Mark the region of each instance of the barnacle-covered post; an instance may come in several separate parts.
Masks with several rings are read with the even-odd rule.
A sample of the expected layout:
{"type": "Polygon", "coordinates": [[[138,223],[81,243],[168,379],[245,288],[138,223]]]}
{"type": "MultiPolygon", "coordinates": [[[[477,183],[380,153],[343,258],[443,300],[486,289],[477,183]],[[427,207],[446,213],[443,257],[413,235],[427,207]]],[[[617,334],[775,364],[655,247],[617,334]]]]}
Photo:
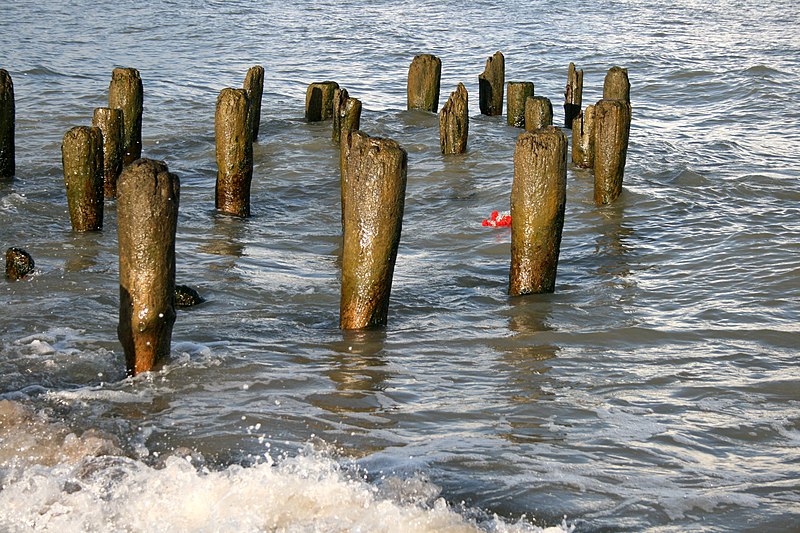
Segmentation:
{"type": "Polygon", "coordinates": [[[594,164],[594,119],[595,105],[588,105],[585,109],[574,118],[572,126],[572,162],[577,166],[583,168],[593,168],[594,164]]]}
{"type": "Polygon", "coordinates": [[[566,166],[567,140],[565,135],[558,127],[549,126],[531,133],[521,133],[517,140],[514,157],[514,175],[511,198],[512,233],[511,238],[511,260],[509,294],[513,296],[536,293],[554,293],[566,201],[566,166]]]}
{"type": "Polygon", "coordinates": [[[360,129],[360,119],[362,107],[361,101],[355,98],[349,97],[348,90],[337,88],[334,90],[333,103],[333,117],[332,138],[333,142],[339,144],[341,140],[342,131],[354,131],[360,129]]]}
{"type": "Polygon", "coordinates": [[[509,81],[507,84],[507,125],[523,128],[525,127],[525,110],[526,102],[529,97],[534,95],[534,84],[530,82],[509,81]]]}
{"type": "Polygon", "coordinates": [[[459,83],[456,89],[450,96],[447,102],[440,112],[440,146],[443,154],[460,154],[466,151],[469,127],[468,98],[467,90],[463,84],[459,83]]]}
{"type": "Polygon", "coordinates": [[[552,103],[548,98],[541,96],[531,96],[527,98],[525,106],[525,117],[524,121],[526,131],[533,131],[547,126],[552,125],[553,114],[552,103]]]}
{"type": "Polygon", "coordinates": [[[97,127],[79,126],[72,128],[65,133],[62,145],[62,165],[70,218],[73,230],[81,232],[86,231],[101,230],[103,225],[104,188],[103,165],[103,142],[101,130],[97,127]]]}
{"type": "Polygon", "coordinates": [[[323,81],[309,84],[306,94],[305,119],[309,122],[316,122],[328,120],[333,117],[333,102],[334,92],[339,86],[337,82],[331,81],[323,81]]]}
{"type": "Polygon", "coordinates": [[[355,131],[342,138],[349,143],[344,182],[344,229],[340,310],[340,328],[345,330],[384,326],[387,322],[390,291],[401,232],[407,176],[407,153],[399,144],[390,139],[371,137],[359,131],[355,131]]]}
{"type": "Polygon", "coordinates": [[[119,179],[117,205],[120,287],[120,303],[118,336],[124,350],[128,374],[134,375],[156,369],[166,361],[170,352],[172,329],[176,318],[175,305],[176,294],[175,277],[175,243],[180,187],[178,176],[169,172],[165,162],[141,159],[126,167],[119,179]]]}
{"type": "Polygon", "coordinates": [[[250,192],[253,170],[253,147],[249,113],[250,105],[247,91],[243,89],[224,88],[217,98],[215,121],[216,157],[218,169],[215,190],[215,208],[222,213],[242,217],[250,217],[250,192]]]}
{"type": "Polygon", "coordinates": [[[573,121],[581,111],[582,101],[583,79],[583,69],[577,70],[574,63],[570,62],[568,69],[568,77],[565,89],[565,101],[564,105],[565,117],[564,127],[572,129],[573,121]]]}
{"type": "Polygon", "coordinates": [[[414,57],[409,68],[407,86],[407,109],[418,109],[431,112],[437,112],[440,93],[440,87],[442,62],[437,56],[429,54],[421,54],[414,57]]]}
{"type": "Polygon", "coordinates": [[[496,116],[502,114],[505,83],[505,64],[503,55],[499,50],[495,54],[487,59],[484,72],[478,75],[479,87],[479,103],[480,113],[489,116],[496,116]]]}
{"type": "Polygon", "coordinates": [[[249,68],[243,83],[243,88],[247,93],[250,104],[248,120],[251,128],[251,138],[253,142],[257,141],[260,125],[263,89],[265,70],[260,64],[249,68]]]}
{"type": "Polygon", "coordinates": [[[628,145],[629,133],[631,121],[631,107],[629,103],[621,99],[604,99],[596,103],[594,115],[594,172],[595,176],[594,199],[596,204],[607,204],[615,200],[621,193],[628,145]]]}
{"type": "Polygon", "coordinates": [[[127,165],[140,158],[142,153],[142,125],[143,103],[143,84],[138,70],[131,68],[114,68],[112,74],[112,79],[109,86],[109,103],[108,107],[121,109],[123,113],[123,123],[122,146],[123,165],[127,165]]]}
{"type": "Polygon", "coordinates": [[[94,111],[92,125],[99,128],[102,132],[103,148],[104,197],[111,199],[116,197],[116,188],[118,179],[123,167],[123,157],[121,145],[123,130],[123,113],[120,109],[104,108],[96,108],[94,111]]]}

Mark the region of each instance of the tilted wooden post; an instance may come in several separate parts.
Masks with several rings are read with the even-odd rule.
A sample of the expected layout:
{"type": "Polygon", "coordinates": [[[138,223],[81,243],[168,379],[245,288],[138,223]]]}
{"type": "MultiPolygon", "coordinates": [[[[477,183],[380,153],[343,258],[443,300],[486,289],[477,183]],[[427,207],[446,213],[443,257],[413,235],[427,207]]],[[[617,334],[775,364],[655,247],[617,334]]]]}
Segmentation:
{"type": "Polygon", "coordinates": [[[553,114],[552,103],[548,98],[540,96],[531,96],[527,98],[525,106],[525,117],[524,121],[526,131],[533,131],[553,124],[553,114]]]}
{"type": "Polygon", "coordinates": [[[339,88],[338,83],[331,81],[323,81],[309,84],[306,95],[305,119],[309,122],[316,122],[328,120],[333,117],[333,99],[335,89],[339,88]]]}
{"type": "Polygon", "coordinates": [[[112,73],[112,79],[109,86],[109,107],[123,110],[123,132],[122,141],[123,165],[127,165],[141,157],[142,151],[142,124],[143,102],[143,84],[138,70],[131,68],[115,68],[112,73]]]}
{"type": "Polygon", "coordinates": [[[534,84],[531,82],[521,82],[509,81],[507,84],[507,125],[523,128],[525,127],[525,107],[527,98],[534,95],[534,84]]]}
{"type": "Polygon", "coordinates": [[[622,99],[604,99],[596,103],[594,118],[594,172],[595,176],[594,199],[596,204],[607,204],[615,200],[621,193],[628,143],[631,118],[631,105],[622,99]]]}
{"type": "Polygon", "coordinates": [[[514,157],[514,176],[511,199],[512,234],[509,294],[513,296],[528,294],[554,292],[566,201],[566,168],[567,138],[561,130],[553,125],[531,133],[521,133],[517,140],[514,157]]]}
{"type": "Polygon", "coordinates": [[[92,125],[99,128],[102,132],[104,169],[104,197],[110,199],[116,197],[116,188],[118,179],[123,167],[122,141],[123,129],[123,113],[120,109],[104,108],[96,108],[94,111],[92,125]]]}
{"type": "Polygon", "coordinates": [[[503,54],[499,51],[487,59],[485,68],[483,73],[478,76],[479,86],[479,101],[480,113],[489,116],[497,116],[502,114],[503,108],[503,100],[505,84],[505,63],[503,54]]]}
{"type": "Polygon", "coordinates": [[[603,95],[603,99],[619,99],[624,101],[630,103],[630,84],[627,70],[617,66],[609,68],[604,80],[603,95]]]}
{"type": "Polygon", "coordinates": [[[588,105],[584,111],[574,118],[572,128],[572,162],[577,166],[583,168],[594,168],[594,119],[595,105],[588,105]]]}
{"type": "Polygon", "coordinates": [[[15,101],[13,81],[9,73],[4,69],[0,69],[0,181],[9,181],[15,174],[15,101]]]}
{"type": "Polygon", "coordinates": [[[348,160],[345,166],[345,208],[340,311],[340,329],[360,329],[385,325],[387,321],[389,300],[394,269],[401,232],[407,176],[407,152],[394,140],[370,137],[358,130],[347,135],[350,145],[348,160]]]}
{"type": "Polygon", "coordinates": [[[7,249],[6,254],[5,276],[8,281],[17,281],[23,278],[34,270],[35,266],[34,260],[30,254],[21,248],[12,247],[7,249]]]}
{"type": "Polygon", "coordinates": [[[459,83],[456,90],[451,94],[447,102],[440,112],[440,146],[443,154],[460,154],[465,152],[467,147],[469,124],[468,101],[468,94],[464,85],[459,83]]]}
{"type": "Polygon", "coordinates": [[[347,90],[337,88],[334,90],[333,105],[333,116],[332,139],[335,143],[340,144],[342,130],[353,131],[360,129],[360,119],[362,107],[361,101],[357,99],[349,97],[347,90]]]}
{"type": "Polygon", "coordinates": [[[251,128],[251,140],[256,143],[259,134],[264,78],[265,71],[262,65],[257,65],[250,68],[247,73],[243,84],[243,88],[247,93],[250,104],[248,121],[251,128]]]}
{"type": "Polygon", "coordinates": [[[421,54],[414,57],[409,67],[407,87],[407,106],[408,110],[417,109],[437,113],[440,93],[440,86],[442,63],[438,57],[430,54],[421,54]]]}
{"type": "Polygon", "coordinates": [[[223,213],[241,217],[250,217],[250,192],[253,170],[253,151],[249,113],[249,100],[245,89],[224,88],[217,98],[215,121],[216,156],[218,169],[215,190],[215,208],[223,213]]]}
{"type": "Polygon", "coordinates": [[[124,350],[127,370],[132,375],[156,369],[166,361],[170,352],[172,330],[175,320],[175,244],[180,188],[179,180],[162,161],[142,159],[126,167],[119,179],[117,205],[120,287],[120,303],[118,336],[124,350]]]}
{"type": "Polygon", "coordinates": [[[574,63],[570,62],[568,70],[568,78],[565,90],[565,101],[564,105],[565,119],[564,123],[566,128],[572,128],[573,121],[580,112],[582,104],[583,74],[583,70],[576,70],[574,63]]]}
{"type": "Polygon", "coordinates": [[[71,223],[73,230],[81,232],[102,229],[103,223],[104,180],[103,173],[103,143],[101,130],[96,127],[78,126],[70,129],[64,136],[62,146],[62,164],[71,223]]]}

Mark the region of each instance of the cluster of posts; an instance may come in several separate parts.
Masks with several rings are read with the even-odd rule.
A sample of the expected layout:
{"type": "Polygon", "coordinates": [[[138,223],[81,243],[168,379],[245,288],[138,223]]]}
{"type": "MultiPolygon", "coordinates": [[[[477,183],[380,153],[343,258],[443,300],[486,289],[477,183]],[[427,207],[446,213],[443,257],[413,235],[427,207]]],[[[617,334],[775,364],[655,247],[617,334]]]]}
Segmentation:
{"type": "MultiPolygon", "coordinates": [[[[72,228],[76,231],[102,230],[104,199],[117,201],[120,286],[119,338],[125,353],[127,370],[132,375],[158,368],[168,357],[177,305],[191,305],[202,300],[195,290],[175,284],[175,240],[180,190],[179,178],[162,162],[141,157],[143,85],[137,69],[116,67],[111,76],[108,107],[95,109],[91,126],[77,126],[65,133],[62,146],[63,171],[72,228]]],[[[407,177],[407,153],[395,140],[369,136],[360,129],[362,103],[332,80],[308,85],[304,117],[309,122],[332,120],[332,141],[340,147],[341,215],[343,238],[340,329],[385,327],[395,262],[401,233],[407,177]]],[[[516,142],[511,203],[512,232],[509,295],[554,292],[566,197],[567,139],[562,129],[554,126],[550,99],[535,95],[533,82],[505,81],[505,58],[499,51],[487,59],[484,72],[478,76],[480,112],[485,115],[502,115],[504,88],[507,92],[507,124],[525,129],[516,142]]],[[[570,63],[565,94],[565,127],[572,129],[572,160],[575,165],[594,169],[596,204],[608,204],[621,193],[631,116],[627,71],[615,66],[606,74],[602,100],[582,111],[583,72],[570,63]]],[[[248,71],[242,88],[223,88],[216,102],[215,131],[217,170],[215,205],[218,212],[238,217],[250,217],[250,188],[253,172],[253,144],[259,133],[264,68],[256,65],[248,71]]],[[[424,54],[414,57],[408,71],[407,108],[437,113],[442,63],[436,55],[424,54]]],[[[441,153],[458,154],[466,152],[469,124],[468,93],[461,82],[439,113],[441,153]]],[[[14,93],[10,75],[0,68],[0,181],[14,176],[14,93]]],[[[23,250],[11,247],[6,253],[6,278],[19,279],[33,271],[33,259],[23,250]]]]}

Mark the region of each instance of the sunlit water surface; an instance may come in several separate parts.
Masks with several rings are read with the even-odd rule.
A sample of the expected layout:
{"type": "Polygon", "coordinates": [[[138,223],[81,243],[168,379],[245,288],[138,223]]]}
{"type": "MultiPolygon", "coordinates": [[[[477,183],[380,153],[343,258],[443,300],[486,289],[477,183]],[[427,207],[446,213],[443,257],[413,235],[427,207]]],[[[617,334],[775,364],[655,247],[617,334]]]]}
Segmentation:
{"type": "Polygon", "coordinates": [[[38,267],[30,280],[0,283],[0,527],[9,531],[534,531],[544,527],[580,531],[791,531],[800,521],[800,327],[800,164],[799,4],[787,1],[588,2],[580,7],[550,1],[496,2],[85,2],[8,1],[0,21],[0,66],[12,73],[16,94],[17,177],[0,185],[0,245],[29,250],[38,267]],[[115,204],[108,202],[103,232],[79,234],[70,231],[60,158],[61,136],[73,125],[89,125],[94,107],[105,106],[112,68],[137,67],[145,83],[144,156],[164,160],[182,181],[177,248],[177,281],[197,288],[208,302],[179,312],[167,369],[127,379],[117,337],[118,278],[115,204]],[[506,80],[533,80],[536,94],[552,98],[557,125],[563,122],[563,89],[570,60],[585,70],[584,105],[600,99],[604,73],[614,64],[630,70],[633,119],[623,195],[609,207],[593,205],[591,172],[570,167],[565,225],[555,294],[511,299],[507,295],[510,231],[480,226],[492,210],[508,211],[517,129],[477,112],[477,76],[497,49],[506,55],[506,80]],[[330,141],[330,123],[306,124],[302,115],[307,84],[333,78],[363,102],[362,130],[399,141],[408,152],[408,189],[387,329],[346,334],[338,329],[340,233],[338,150],[330,141]],[[214,105],[221,88],[241,86],[246,70],[257,63],[267,68],[260,137],[256,146],[251,219],[239,220],[214,214],[214,105]],[[441,103],[461,81],[470,93],[470,149],[464,157],[440,155],[437,115],[405,111],[405,84],[409,62],[416,53],[435,53],[443,62],[441,103]]]}

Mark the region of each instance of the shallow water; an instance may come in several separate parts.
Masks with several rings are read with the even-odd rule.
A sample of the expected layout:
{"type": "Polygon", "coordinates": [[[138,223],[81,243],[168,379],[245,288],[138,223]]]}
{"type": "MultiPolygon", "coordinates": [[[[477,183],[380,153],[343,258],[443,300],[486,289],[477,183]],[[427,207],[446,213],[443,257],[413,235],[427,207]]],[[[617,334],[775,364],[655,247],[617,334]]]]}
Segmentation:
{"type": "Polygon", "coordinates": [[[548,525],[578,531],[790,531],[800,521],[800,372],[796,363],[800,312],[800,168],[793,150],[800,142],[798,7],[790,2],[653,3],[592,1],[579,13],[553,2],[404,2],[161,2],[153,4],[11,2],[0,21],[0,65],[13,76],[16,95],[17,177],[0,185],[0,245],[30,251],[38,266],[33,278],[0,287],[0,530],[257,531],[527,531],[548,525]],[[197,288],[208,302],[177,314],[170,364],[163,371],[127,380],[117,336],[118,286],[115,205],[107,202],[103,232],[71,233],[60,163],[60,138],[72,126],[90,124],[93,108],[105,105],[113,67],[135,66],[145,82],[144,156],[164,160],[182,181],[177,246],[177,281],[197,288]],[[506,80],[529,80],[554,103],[556,125],[563,121],[563,89],[570,60],[585,70],[584,105],[600,99],[604,74],[613,64],[629,68],[633,119],[623,195],[609,207],[593,205],[591,172],[569,167],[567,208],[556,289],[552,296],[507,297],[510,231],[480,226],[492,210],[508,211],[516,129],[477,112],[477,76],[496,49],[506,54],[506,80]],[[386,330],[345,334],[338,329],[340,229],[337,149],[330,141],[330,124],[306,124],[302,118],[306,85],[333,78],[364,103],[362,130],[399,141],[409,153],[406,207],[386,330]],[[239,85],[254,63],[267,68],[260,138],[256,145],[251,219],[238,220],[214,214],[214,104],[221,88],[239,85]],[[441,105],[461,81],[471,94],[470,150],[465,156],[440,156],[436,115],[405,111],[405,76],[416,53],[435,53],[443,62],[441,105]]]}

